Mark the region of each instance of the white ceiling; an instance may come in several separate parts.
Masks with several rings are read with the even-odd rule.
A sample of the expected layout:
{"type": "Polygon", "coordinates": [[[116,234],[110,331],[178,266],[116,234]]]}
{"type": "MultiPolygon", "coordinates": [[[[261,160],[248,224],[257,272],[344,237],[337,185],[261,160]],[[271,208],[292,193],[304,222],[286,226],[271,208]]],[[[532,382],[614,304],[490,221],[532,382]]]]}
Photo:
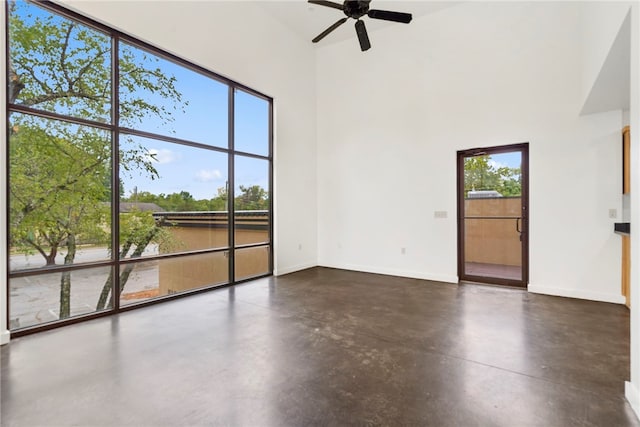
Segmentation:
{"type": "MultiPolygon", "coordinates": [[[[345,16],[341,11],[333,8],[311,4],[304,0],[260,0],[255,2],[263,10],[312,46],[320,47],[348,39],[352,39],[357,43],[353,20],[349,20],[315,45],[310,41],[335,22],[345,16]]],[[[583,107],[582,114],[587,114],[614,109],[629,109],[629,53],[630,27],[628,17],[620,31],[594,86],[583,107]]],[[[447,0],[434,1],[428,0],[406,0],[402,1],[372,0],[369,8],[411,13],[414,19],[463,3],[465,1],[447,0]]],[[[364,17],[367,29],[370,33],[383,28],[403,24],[364,17]]],[[[342,3],[342,0],[332,0],[337,3],[342,3]]]]}
{"type": "MultiPolygon", "coordinates": [[[[311,44],[311,40],[331,25],[345,16],[340,10],[308,3],[306,0],[290,0],[288,1],[262,1],[258,3],[267,13],[311,44]]],[[[460,3],[459,1],[401,1],[373,0],[370,5],[371,9],[391,10],[400,12],[411,13],[414,19],[460,3]]],[[[330,44],[350,38],[357,39],[355,32],[353,20],[349,20],[317,44],[317,46],[330,44]]],[[[395,25],[407,25],[403,24],[364,17],[368,32],[372,32],[385,27],[395,25]]],[[[339,0],[336,0],[335,3],[343,3],[339,0]]]]}

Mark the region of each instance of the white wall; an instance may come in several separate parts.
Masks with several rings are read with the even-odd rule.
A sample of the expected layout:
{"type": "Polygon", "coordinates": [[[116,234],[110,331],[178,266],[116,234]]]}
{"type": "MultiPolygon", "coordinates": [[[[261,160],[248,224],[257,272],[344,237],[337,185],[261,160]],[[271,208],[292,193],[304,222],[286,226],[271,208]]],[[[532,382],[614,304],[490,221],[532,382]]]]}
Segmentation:
{"type": "Polygon", "coordinates": [[[316,178],[314,54],[307,43],[263,11],[259,5],[249,2],[217,1],[213,2],[191,1],[120,1],[116,4],[112,1],[91,1],[63,0],[63,4],[154,45],[273,97],[275,109],[275,211],[276,275],[315,265],[317,256],[316,215],[316,178]]]}
{"type": "Polygon", "coordinates": [[[614,1],[589,1],[581,5],[581,17],[582,25],[581,32],[584,42],[581,49],[583,66],[582,83],[583,99],[587,98],[593,87],[618,33],[620,26],[628,12],[632,2],[624,1],[620,2],[614,1]]]}
{"type": "MultiPolygon", "coordinates": [[[[640,222],[633,220],[640,215],[640,172],[640,115],[640,5],[637,1],[631,9],[631,89],[629,122],[631,130],[630,134],[631,140],[631,204],[631,220],[633,229],[637,231],[640,222]]],[[[631,234],[631,317],[630,342],[631,374],[630,381],[626,383],[625,392],[626,396],[638,417],[640,417],[640,274],[638,274],[640,263],[640,233],[635,232],[631,234]]]]}
{"type": "Polygon", "coordinates": [[[620,209],[620,111],[577,117],[584,97],[583,5],[576,3],[468,3],[415,19],[411,25],[395,25],[371,34],[372,50],[361,54],[355,38],[317,50],[317,68],[307,41],[299,39],[257,7],[246,2],[158,2],[151,9],[148,2],[124,2],[64,0],[72,8],[276,98],[276,272],[280,274],[316,264],[456,282],[456,238],[455,153],[459,149],[530,141],[531,189],[531,291],[619,302],[620,245],[607,214],[608,208],[620,209]],[[447,219],[434,219],[435,210],[448,212],[447,219]],[[316,168],[316,131],[318,139],[316,168]]]}
{"type": "Polygon", "coordinates": [[[620,135],[621,111],[578,117],[583,100],[582,73],[581,3],[480,3],[470,2],[414,20],[409,26],[398,25],[370,34],[372,50],[361,54],[355,38],[319,49],[317,80],[318,108],[318,155],[319,263],[323,265],[456,282],[456,150],[530,141],[530,291],[622,303],[620,292],[620,239],[613,232],[613,220],[607,217],[609,207],[621,211],[621,168],[620,135]],[[434,219],[435,210],[448,211],[448,219],[434,219]]]}

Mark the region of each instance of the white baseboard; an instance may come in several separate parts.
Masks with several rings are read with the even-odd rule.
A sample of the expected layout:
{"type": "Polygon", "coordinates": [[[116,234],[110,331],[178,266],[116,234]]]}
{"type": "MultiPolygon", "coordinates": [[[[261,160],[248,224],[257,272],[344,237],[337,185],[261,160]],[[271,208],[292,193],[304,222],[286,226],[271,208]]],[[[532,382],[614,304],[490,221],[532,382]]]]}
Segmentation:
{"type": "Polygon", "coordinates": [[[274,270],[274,276],[279,276],[292,273],[310,268],[316,267],[318,265],[314,263],[307,263],[305,264],[300,264],[295,266],[282,268],[274,270]]]}
{"type": "Polygon", "coordinates": [[[351,264],[343,264],[321,263],[318,266],[333,268],[370,273],[394,276],[411,278],[457,284],[459,281],[457,276],[453,275],[434,274],[414,271],[389,268],[384,268],[351,264]]]}
{"type": "Polygon", "coordinates": [[[534,284],[528,284],[528,291],[534,293],[557,296],[581,299],[603,302],[621,304],[625,304],[626,301],[624,296],[615,294],[587,291],[576,289],[570,289],[536,285],[534,284]]]}
{"type": "Polygon", "coordinates": [[[625,396],[635,413],[640,420],[640,394],[637,387],[635,387],[632,383],[627,381],[625,384],[625,396]]]}
{"type": "Polygon", "coordinates": [[[1,333],[0,334],[0,345],[4,345],[9,343],[10,339],[10,332],[6,330],[1,333]]]}

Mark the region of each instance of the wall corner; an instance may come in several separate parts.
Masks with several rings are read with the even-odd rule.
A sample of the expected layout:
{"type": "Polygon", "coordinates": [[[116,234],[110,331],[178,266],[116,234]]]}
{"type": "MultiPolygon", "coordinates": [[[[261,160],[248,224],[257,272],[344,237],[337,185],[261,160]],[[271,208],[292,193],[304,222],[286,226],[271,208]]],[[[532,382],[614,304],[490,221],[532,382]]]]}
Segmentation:
{"type": "MultiPolygon", "coordinates": [[[[640,418],[640,362],[640,275],[638,275],[638,265],[640,265],[640,234],[636,233],[631,235],[631,284],[630,337],[630,381],[625,384],[625,394],[636,414],[640,418]]],[[[635,2],[631,8],[631,50],[630,54],[631,60],[630,102],[631,170],[636,172],[632,174],[631,188],[640,189],[640,138],[640,2],[635,2]]],[[[630,216],[635,219],[640,213],[640,191],[631,192],[631,201],[630,216]]]]}

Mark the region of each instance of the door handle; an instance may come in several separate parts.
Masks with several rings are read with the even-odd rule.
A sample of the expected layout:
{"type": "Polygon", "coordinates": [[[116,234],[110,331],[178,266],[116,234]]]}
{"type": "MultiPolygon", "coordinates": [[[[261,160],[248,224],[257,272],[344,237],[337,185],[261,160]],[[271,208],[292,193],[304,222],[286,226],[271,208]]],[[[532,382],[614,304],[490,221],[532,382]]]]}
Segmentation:
{"type": "Polygon", "coordinates": [[[519,239],[522,243],[522,230],[520,227],[520,223],[521,219],[519,216],[516,220],[516,230],[519,234],[519,239]]]}

